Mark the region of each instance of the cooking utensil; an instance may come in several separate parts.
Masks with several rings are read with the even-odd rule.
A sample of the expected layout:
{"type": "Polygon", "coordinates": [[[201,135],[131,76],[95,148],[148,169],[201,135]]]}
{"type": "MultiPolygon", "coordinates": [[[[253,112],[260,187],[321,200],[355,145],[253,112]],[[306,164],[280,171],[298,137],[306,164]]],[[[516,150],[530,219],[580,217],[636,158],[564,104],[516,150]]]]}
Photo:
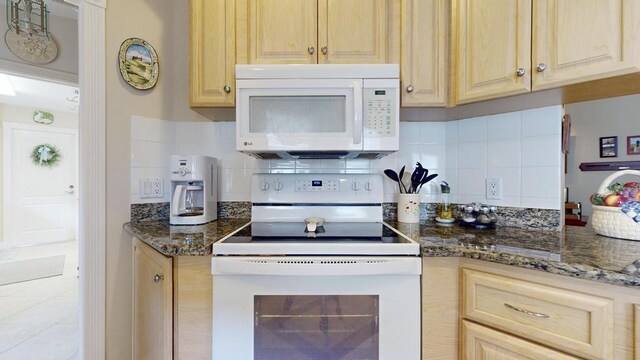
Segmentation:
{"type": "Polygon", "coordinates": [[[398,182],[399,192],[402,193],[402,189],[400,180],[397,173],[394,170],[390,169],[386,169],[385,171],[384,169],[384,174],[392,180],[398,182]]]}
{"type": "MultiPolygon", "coordinates": [[[[399,175],[398,176],[399,182],[402,186],[404,188],[404,192],[408,194],[406,186],[404,184],[404,178],[405,166],[403,166],[400,171],[399,175]]],[[[402,191],[399,192],[402,193],[402,191]]]]}
{"type": "Polygon", "coordinates": [[[421,167],[417,167],[414,171],[411,177],[411,182],[410,193],[417,193],[417,189],[419,185],[422,178],[424,177],[425,173],[425,169],[421,167]]]}
{"type": "Polygon", "coordinates": [[[418,188],[416,192],[419,192],[423,185],[427,183],[432,180],[438,176],[438,174],[432,174],[428,176],[427,176],[423,179],[422,179],[418,188]]]}

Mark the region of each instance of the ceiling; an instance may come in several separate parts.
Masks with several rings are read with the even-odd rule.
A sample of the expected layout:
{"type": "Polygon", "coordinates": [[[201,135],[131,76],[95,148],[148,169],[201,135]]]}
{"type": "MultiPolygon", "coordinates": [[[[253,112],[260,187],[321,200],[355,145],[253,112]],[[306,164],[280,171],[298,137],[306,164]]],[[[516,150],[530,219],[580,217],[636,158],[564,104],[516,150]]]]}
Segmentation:
{"type": "Polygon", "coordinates": [[[33,108],[34,110],[78,112],[78,101],[77,87],[27,78],[10,75],[6,75],[16,95],[14,96],[0,95],[0,103],[33,108]]]}

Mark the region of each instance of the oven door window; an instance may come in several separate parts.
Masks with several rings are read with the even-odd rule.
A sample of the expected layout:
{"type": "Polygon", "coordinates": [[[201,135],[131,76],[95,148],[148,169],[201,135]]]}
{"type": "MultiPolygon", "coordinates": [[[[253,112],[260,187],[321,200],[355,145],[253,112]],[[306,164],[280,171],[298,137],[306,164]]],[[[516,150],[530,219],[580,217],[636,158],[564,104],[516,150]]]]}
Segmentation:
{"type": "Polygon", "coordinates": [[[304,360],[337,359],[349,360],[362,359],[375,360],[379,359],[379,295],[374,295],[256,295],[254,299],[254,360],[304,360]]]}

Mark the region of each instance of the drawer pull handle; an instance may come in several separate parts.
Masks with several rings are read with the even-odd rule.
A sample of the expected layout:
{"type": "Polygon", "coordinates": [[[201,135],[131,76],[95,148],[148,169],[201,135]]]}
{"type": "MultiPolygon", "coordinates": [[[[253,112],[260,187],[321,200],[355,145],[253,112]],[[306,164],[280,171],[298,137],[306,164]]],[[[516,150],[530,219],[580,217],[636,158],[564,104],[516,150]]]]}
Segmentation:
{"type": "Polygon", "coordinates": [[[538,313],[529,311],[524,309],[518,308],[514,306],[507,303],[503,303],[505,304],[503,305],[509,309],[534,317],[541,318],[545,318],[545,319],[550,317],[550,315],[542,313],[538,313]]]}

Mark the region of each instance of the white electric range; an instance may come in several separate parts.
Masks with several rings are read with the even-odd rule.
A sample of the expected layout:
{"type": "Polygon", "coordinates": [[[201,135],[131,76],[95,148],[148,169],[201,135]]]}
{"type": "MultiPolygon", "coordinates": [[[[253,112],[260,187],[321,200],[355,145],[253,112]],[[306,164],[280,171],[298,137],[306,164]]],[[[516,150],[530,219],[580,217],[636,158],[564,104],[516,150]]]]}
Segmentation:
{"type": "Polygon", "coordinates": [[[267,360],[373,359],[386,360],[418,360],[420,356],[420,284],[421,266],[419,245],[382,222],[383,182],[381,175],[367,174],[257,174],[251,178],[252,222],[213,245],[212,273],[213,277],[213,360],[242,359],[267,360]],[[313,218],[309,225],[304,221],[313,218]]]}

